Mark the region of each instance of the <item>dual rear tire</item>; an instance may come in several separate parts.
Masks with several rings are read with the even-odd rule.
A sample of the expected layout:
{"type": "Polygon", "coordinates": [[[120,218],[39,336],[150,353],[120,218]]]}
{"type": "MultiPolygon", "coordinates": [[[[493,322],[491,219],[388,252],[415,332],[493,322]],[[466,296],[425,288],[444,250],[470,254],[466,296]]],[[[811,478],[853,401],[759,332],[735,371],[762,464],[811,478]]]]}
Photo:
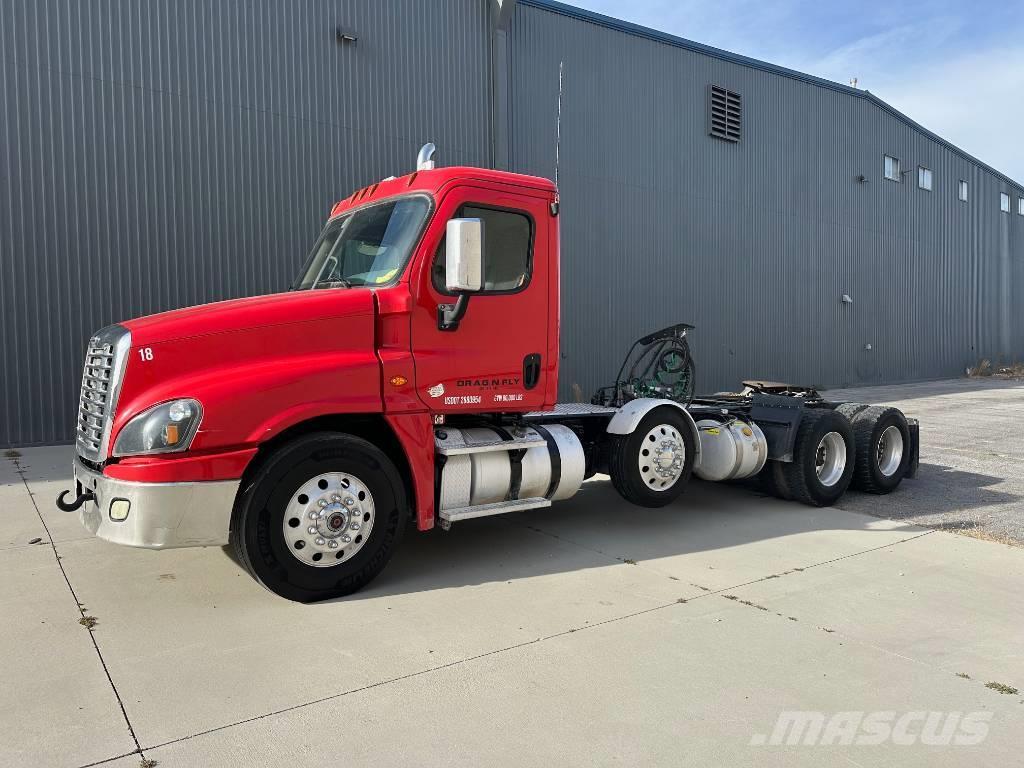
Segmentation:
{"type": "Polygon", "coordinates": [[[875,494],[889,493],[897,487],[907,472],[911,456],[909,427],[903,414],[896,408],[845,403],[833,410],[809,408],[805,413],[795,438],[792,462],[768,461],[761,474],[762,484],[767,491],[783,499],[794,500],[814,506],[828,506],[835,503],[849,487],[875,494]]]}

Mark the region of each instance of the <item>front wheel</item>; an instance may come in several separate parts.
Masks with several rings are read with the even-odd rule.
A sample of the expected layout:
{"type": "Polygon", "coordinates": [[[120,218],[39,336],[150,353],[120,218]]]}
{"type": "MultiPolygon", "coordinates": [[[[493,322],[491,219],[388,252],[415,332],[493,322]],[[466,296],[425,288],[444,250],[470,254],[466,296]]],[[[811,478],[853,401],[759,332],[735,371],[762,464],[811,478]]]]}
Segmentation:
{"type": "Polygon", "coordinates": [[[674,407],[658,407],[647,414],[631,434],[613,437],[610,448],[609,471],[613,485],[623,498],[632,503],[646,507],[660,507],[669,504],[682,493],[691,475],[696,449],[694,438],[684,415],[674,407]]]}
{"type": "Polygon", "coordinates": [[[311,602],[351,594],[370,582],[387,565],[403,534],[408,513],[403,483],[393,463],[380,449],[365,440],[346,434],[320,433],[303,436],[277,450],[263,464],[237,500],[229,539],[241,564],[267,589],[292,601],[311,602]]]}

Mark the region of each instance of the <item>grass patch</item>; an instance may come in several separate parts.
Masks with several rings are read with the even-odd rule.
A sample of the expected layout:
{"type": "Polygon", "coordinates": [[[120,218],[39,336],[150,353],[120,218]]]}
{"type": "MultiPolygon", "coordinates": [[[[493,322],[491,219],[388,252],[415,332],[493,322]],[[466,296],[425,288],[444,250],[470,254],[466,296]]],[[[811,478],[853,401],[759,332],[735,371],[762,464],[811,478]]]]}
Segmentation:
{"type": "Polygon", "coordinates": [[[5,451],[4,456],[9,459],[16,459],[21,457],[22,455],[20,452],[14,449],[9,449],[5,451]]]}
{"type": "Polygon", "coordinates": [[[970,676],[967,673],[959,672],[955,674],[957,677],[970,680],[970,676]]]}
{"type": "Polygon", "coordinates": [[[98,618],[91,616],[84,616],[78,620],[78,623],[85,627],[91,631],[98,623],[98,618]]]}
{"type": "Polygon", "coordinates": [[[1019,693],[1018,689],[1002,683],[989,681],[985,685],[985,687],[996,691],[1002,694],[1012,695],[1016,695],[1019,693]]]}

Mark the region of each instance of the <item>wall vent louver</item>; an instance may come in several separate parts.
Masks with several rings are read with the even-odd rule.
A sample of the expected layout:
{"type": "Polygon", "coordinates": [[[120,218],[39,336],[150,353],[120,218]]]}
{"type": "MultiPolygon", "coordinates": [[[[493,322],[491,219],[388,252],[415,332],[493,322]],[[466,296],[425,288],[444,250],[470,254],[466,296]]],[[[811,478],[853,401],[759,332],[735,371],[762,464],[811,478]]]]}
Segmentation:
{"type": "Polygon", "coordinates": [[[710,135],[730,142],[736,142],[740,141],[742,109],[740,94],[736,93],[715,85],[710,85],[708,92],[709,96],[708,115],[708,131],[710,135]]]}

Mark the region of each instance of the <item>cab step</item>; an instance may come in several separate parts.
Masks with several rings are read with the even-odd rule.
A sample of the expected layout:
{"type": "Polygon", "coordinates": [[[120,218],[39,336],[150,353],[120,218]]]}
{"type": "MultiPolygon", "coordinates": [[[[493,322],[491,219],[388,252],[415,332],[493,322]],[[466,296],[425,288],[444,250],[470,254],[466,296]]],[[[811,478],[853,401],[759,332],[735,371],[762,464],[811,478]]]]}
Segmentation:
{"type": "Polygon", "coordinates": [[[461,439],[461,435],[456,436],[456,431],[452,430],[452,436],[446,440],[436,438],[437,453],[446,456],[451,456],[482,453],[496,451],[509,451],[547,446],[545,439],[533,432],[525,437],[508,440],[496,439],[492,441],[484,441],[468,443],[461,439]]]}
{"type": "Polygon", "coordinates": [[[487,504],[442,510],[439,514],[443,524],[464,520],[531,509],[550,507],[552,501],[543,497],[534,497],[519,499],[509,500],[487,504]]]}

